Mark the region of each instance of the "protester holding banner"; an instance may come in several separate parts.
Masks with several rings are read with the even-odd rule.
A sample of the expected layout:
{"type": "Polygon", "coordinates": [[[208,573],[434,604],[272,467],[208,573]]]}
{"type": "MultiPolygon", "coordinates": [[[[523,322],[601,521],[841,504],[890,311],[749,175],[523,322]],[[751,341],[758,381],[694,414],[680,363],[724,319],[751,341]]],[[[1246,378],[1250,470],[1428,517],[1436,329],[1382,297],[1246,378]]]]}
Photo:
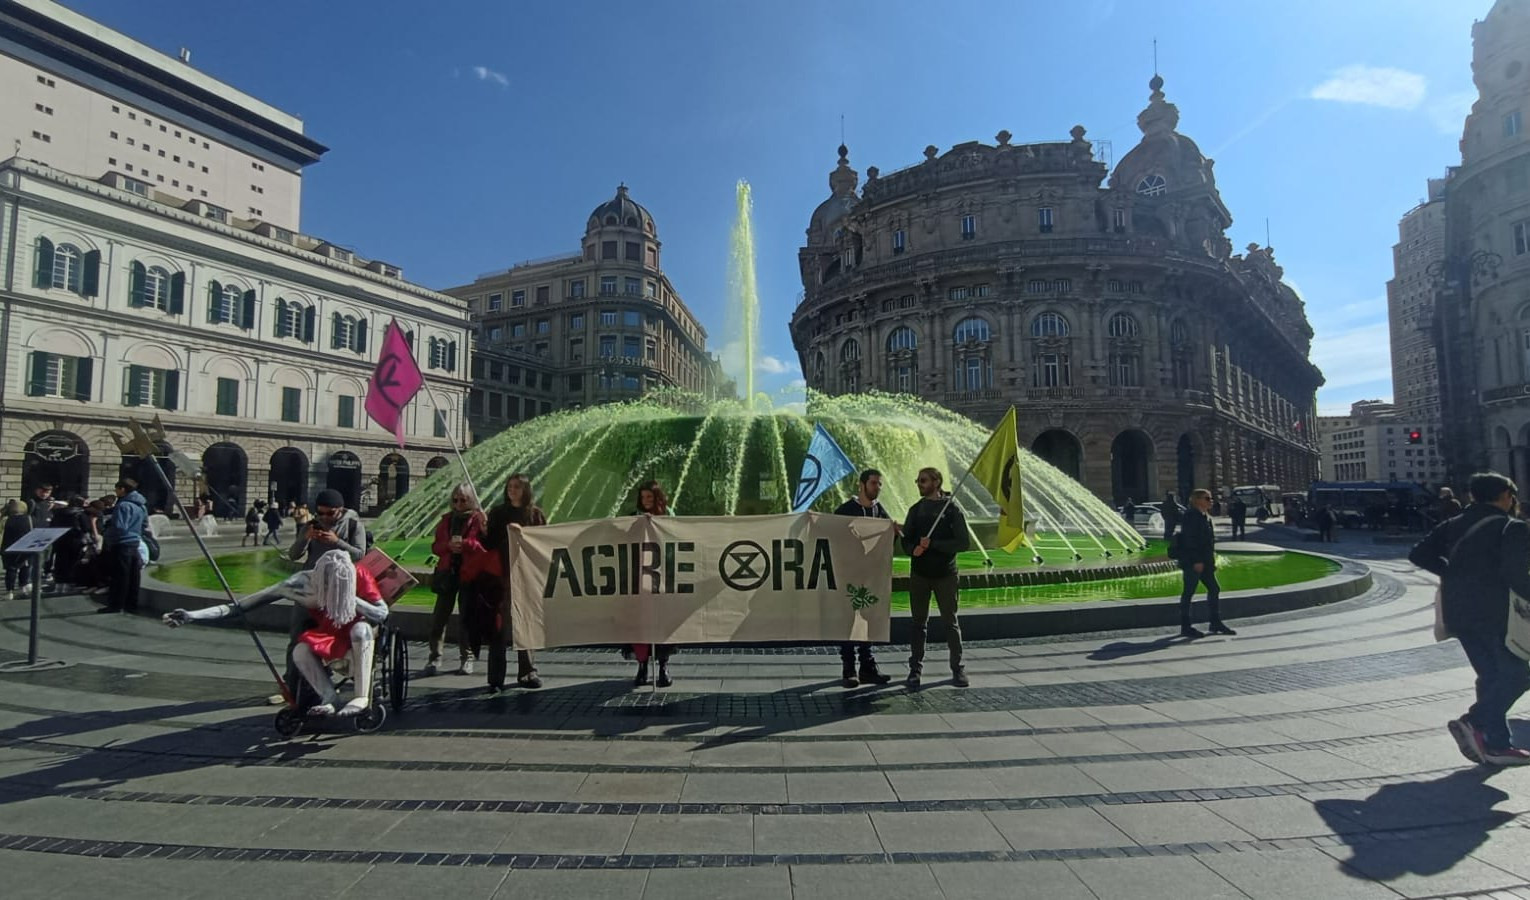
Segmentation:
{"type": "Polygon", "coordinates": [[[459,652],[459,674],[472,674],[475,660],[482,642],[483,630],[474,619],[478,605],[476,588],[462,573],[466,558],[487,552],[482,541],[486,521],[473,486],[467,482],[456,484],[450,495],[450,508],[438,522],[431,550],[438,560],[430,585],[436,595],[429,638],[429,658],[422,674],[428,676],[437,674],[442,654],[443,638],[454,608],[458,611],[457,641],[459,652]]]}
{"type": "MultiPolygon", "coordinates": [[[[842,680],[845,687],[852,688],[861,684],[876,685],[888,684],[893,677],[880,672],[874,657],[872,646],[869,642],[845,642],[840,645],[842,665],[842,680]],[[859,674],[857,678],[857,656],[859,660],[859,674]]],[[[882,484],[882,475],[877,469],[867,469],[859,475],[860,488],[857,495],[847,500],[835,510],[836,515],[887,519],[891,518],[878,500],[882,484]]]]}
{"type": "MultiPolygon", "coordinates": [[[[488,687],[490,694],[505,690],[508,648],[512,637],[512,604],[514,599],[509,588],[509,551],[508,530],[547,525],[546,516],[536,504],[531,483],[524,473],[514,473],[507,479],[503,500],[490,511],[483,542],[489,553],[482,557],[483,567],[479,567],[476,560],[470,560],[463,576],[478,585],[480,598],[489,606],[490,626],[487,631],[489,644],[488,687]]],[[[531,650],[518,650],[517,655],[518,670],[517,683],[528,690],[542,687],[531,650]]]]}
{"type": "Polygon", "coordinates": [[[943,476],[937,469],[927,467],[918,471],[917,484],[921,497],[909,510],[902,528],[902,544],[911,557],[910,588],[910,609],[912,621],[911,651],[907,683],[912,689],[920,686],[925,646],[930,597],[934,593],[941,618],[946,628],[953,685],[966,688],[969,683],[962,661],[962,641],[957,613],[959,579],[955,556],[971,547],[964,516],[951,495],[942,492],[943,476]]]}
{"type": "MultiPolygon", "coordinates": [[[[662,516],[668,515],[668,502],[666,494],[658,481],[649,479],[638,487],[635,515],[662,516]]],[[[675,647],[669,644],[658,644],[653,648],[659,668],[653,684],[660,688],[670,687],[672,681],[667,665],[675,647]]],[[[649,684],[649,644],[633,644],[632,649],[639,666],[634,678],[634,687],[649,684]]]]}

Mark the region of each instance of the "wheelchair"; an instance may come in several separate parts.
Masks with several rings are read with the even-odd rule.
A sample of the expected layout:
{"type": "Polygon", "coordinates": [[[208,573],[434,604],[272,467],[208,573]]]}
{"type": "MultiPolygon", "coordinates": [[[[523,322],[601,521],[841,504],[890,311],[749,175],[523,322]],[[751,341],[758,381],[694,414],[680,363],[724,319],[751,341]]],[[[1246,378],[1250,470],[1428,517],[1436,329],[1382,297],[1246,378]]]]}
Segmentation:
{"type": "MultiPolygon", "coordinates": [[[[381,729],[387,719],[390,707],[394,714],[400,713],[407,699],[409,676],[408,642],[390,619],[374,627],[372,687],[369,707],[356,716],[310,716],[305,712],[319,700],[306,680],[300,676],[292,687],[294,703],[275,713],[274,729],[284,738],[293,737],[306,730],[312,733],[347,729],[355,733],[373,733],[381,729]]],[[[339,686],[346,679],[336,678],[331,662],[331,676],[339,686]]]]}

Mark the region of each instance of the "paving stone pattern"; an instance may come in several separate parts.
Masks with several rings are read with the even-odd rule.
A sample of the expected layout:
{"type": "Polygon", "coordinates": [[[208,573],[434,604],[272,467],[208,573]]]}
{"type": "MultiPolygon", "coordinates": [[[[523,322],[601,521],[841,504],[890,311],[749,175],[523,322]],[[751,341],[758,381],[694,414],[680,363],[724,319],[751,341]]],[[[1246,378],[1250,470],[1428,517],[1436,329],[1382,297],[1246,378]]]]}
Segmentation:
{"type": "MultiPolygon", "coordinates": [[[[1387,554],[1361,546],[1377,576],[1368,594],[1325,608],[1238,620],[1239,636],[1189,642],[1146,632],[972,643],[967,661],[973,687],[957,690],[944,679],[944,647],[931,643],[924,688],[840,686],[833,648],[708,648],[676,655],[673,689],[631,688],[631,665],[610,649],[584,648],[540,654],[544,690],[485,696],[480,678],[448,675],[414,680],[409,705],[379,734],[326,733],[280,739],[264,700],[274,690],[247,635],[231,629],[165,629],[149,618],[96,615],[85,597],[49,597],[44,606],[42,653],[72,663],[63,669],[0,675],[0,861],[10,898],[98,896],[108,882],[117,897],[275,896],[298,884],[308,897],[879,897],[1197,898],[1201,897],[1530,897],[1530,771],[1480,768],[1465,763],[1442,726],[1470,703],[1471,675],[1457,644],[1432,642],[1431,582],[1387,554]]],[[[19,658],[26,645],[26,606],[0,604],[0,662],[19,658]]],[[[880,649],[882,667],[901,680],[906,646],[880,649]]]]}

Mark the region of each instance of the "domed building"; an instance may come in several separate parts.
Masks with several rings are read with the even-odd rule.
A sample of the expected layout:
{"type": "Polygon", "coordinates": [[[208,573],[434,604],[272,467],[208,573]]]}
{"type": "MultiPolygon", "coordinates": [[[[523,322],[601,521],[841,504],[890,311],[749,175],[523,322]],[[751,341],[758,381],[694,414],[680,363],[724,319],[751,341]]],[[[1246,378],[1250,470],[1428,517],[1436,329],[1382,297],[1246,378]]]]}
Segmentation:
{"type": "Polygon", "coordinates": [[[1137,118],[1143,139],[1109,172],[1079,126],[1070,141],[1015,145],[1003,130],[992,145],[969,141],[945,151],[929,145],[923,161],[886,175],[871,167],[863,186],[844,146],[829,180],[831,196],[814,211],[799,258],[804,293],[789,325],[809,387],[832,395],[874,390],[914,394],[990,424],[1015,405],[1023,443],[1109,501],[1146,500],[1204,485],[1222,493],[1240,484],[1271,484],[1302,491],[1318,472],[1313,432],[1315,391],[1324,380],[1309,358],[1312,334],[1300,296],[1284,282],[1271,248],[1254,245],[1236,256],[1225,234],[1233,219],[1217,192],[1212,162],[1177,128],[1179,114],[1154,76],[1149,104],[1137,118]]]}
{"type": "Polygon", "coordinates": [[[559,409],[631,399],[659,387],[676,387],[703,393],[723,389],[720,369],[705,349],[706,331],[678,294],[661,268],[661,244],[653,216],[634,200],[623,183],[612,198],[589,212],[579,252],[520,263],[443,292],[466,300],[476,333],[471,365],[473,387],[469,395],[468,418],[476,442],[512,424],[559,409]]]}

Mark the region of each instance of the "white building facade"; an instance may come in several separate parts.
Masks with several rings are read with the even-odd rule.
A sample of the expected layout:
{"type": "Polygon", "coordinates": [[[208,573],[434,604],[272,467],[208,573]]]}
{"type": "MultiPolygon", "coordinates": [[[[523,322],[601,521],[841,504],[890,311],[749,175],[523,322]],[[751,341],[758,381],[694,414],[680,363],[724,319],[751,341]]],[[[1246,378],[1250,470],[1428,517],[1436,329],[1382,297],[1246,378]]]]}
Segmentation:
{"type": "Polygon", "coordinates": [[[1321,479],[1330,482],[1354,482],[1361,481],[1418,484],[1430,489],[1442,485],[1445,478],[1445,464],[1440,452],[1441,425],[1421,417],[1412,419],[1398,413],[1390,404],[1362,401],[1353,407],[1349,416],[1317,416],[1317,433],[1321,457],[1321,479]]]}
{"type": "Polygon", "coordinates": [[[368,263],[302,234],[284,240],[138,196],[134,192],[14,159],[0,165],[0,377],[0,494],[22,497],[37,483],[55,484],[59,494],[103,495],[123,473],[138,477],[153,507],[166,504],[165,491],[139,462],[124,459],[109,434],[131,418],[162,417],[170,446],[202,462],[203,479],[176,473],[179,494],[213,493],[224,513],[242,509],[253,499],[306,502],[322,487],[340,488],[350,506],[385,506],[408,489],[410,479],[447,463],[450,435],[464,440],[468,331],[465,302],[401,281],[394,266],[368,263]],[[363,410],[366,388],[389,320],[405,330],[445,416],[438,420],[423,393],[406,411],[406,447],[402,450],[363,410]]]}

